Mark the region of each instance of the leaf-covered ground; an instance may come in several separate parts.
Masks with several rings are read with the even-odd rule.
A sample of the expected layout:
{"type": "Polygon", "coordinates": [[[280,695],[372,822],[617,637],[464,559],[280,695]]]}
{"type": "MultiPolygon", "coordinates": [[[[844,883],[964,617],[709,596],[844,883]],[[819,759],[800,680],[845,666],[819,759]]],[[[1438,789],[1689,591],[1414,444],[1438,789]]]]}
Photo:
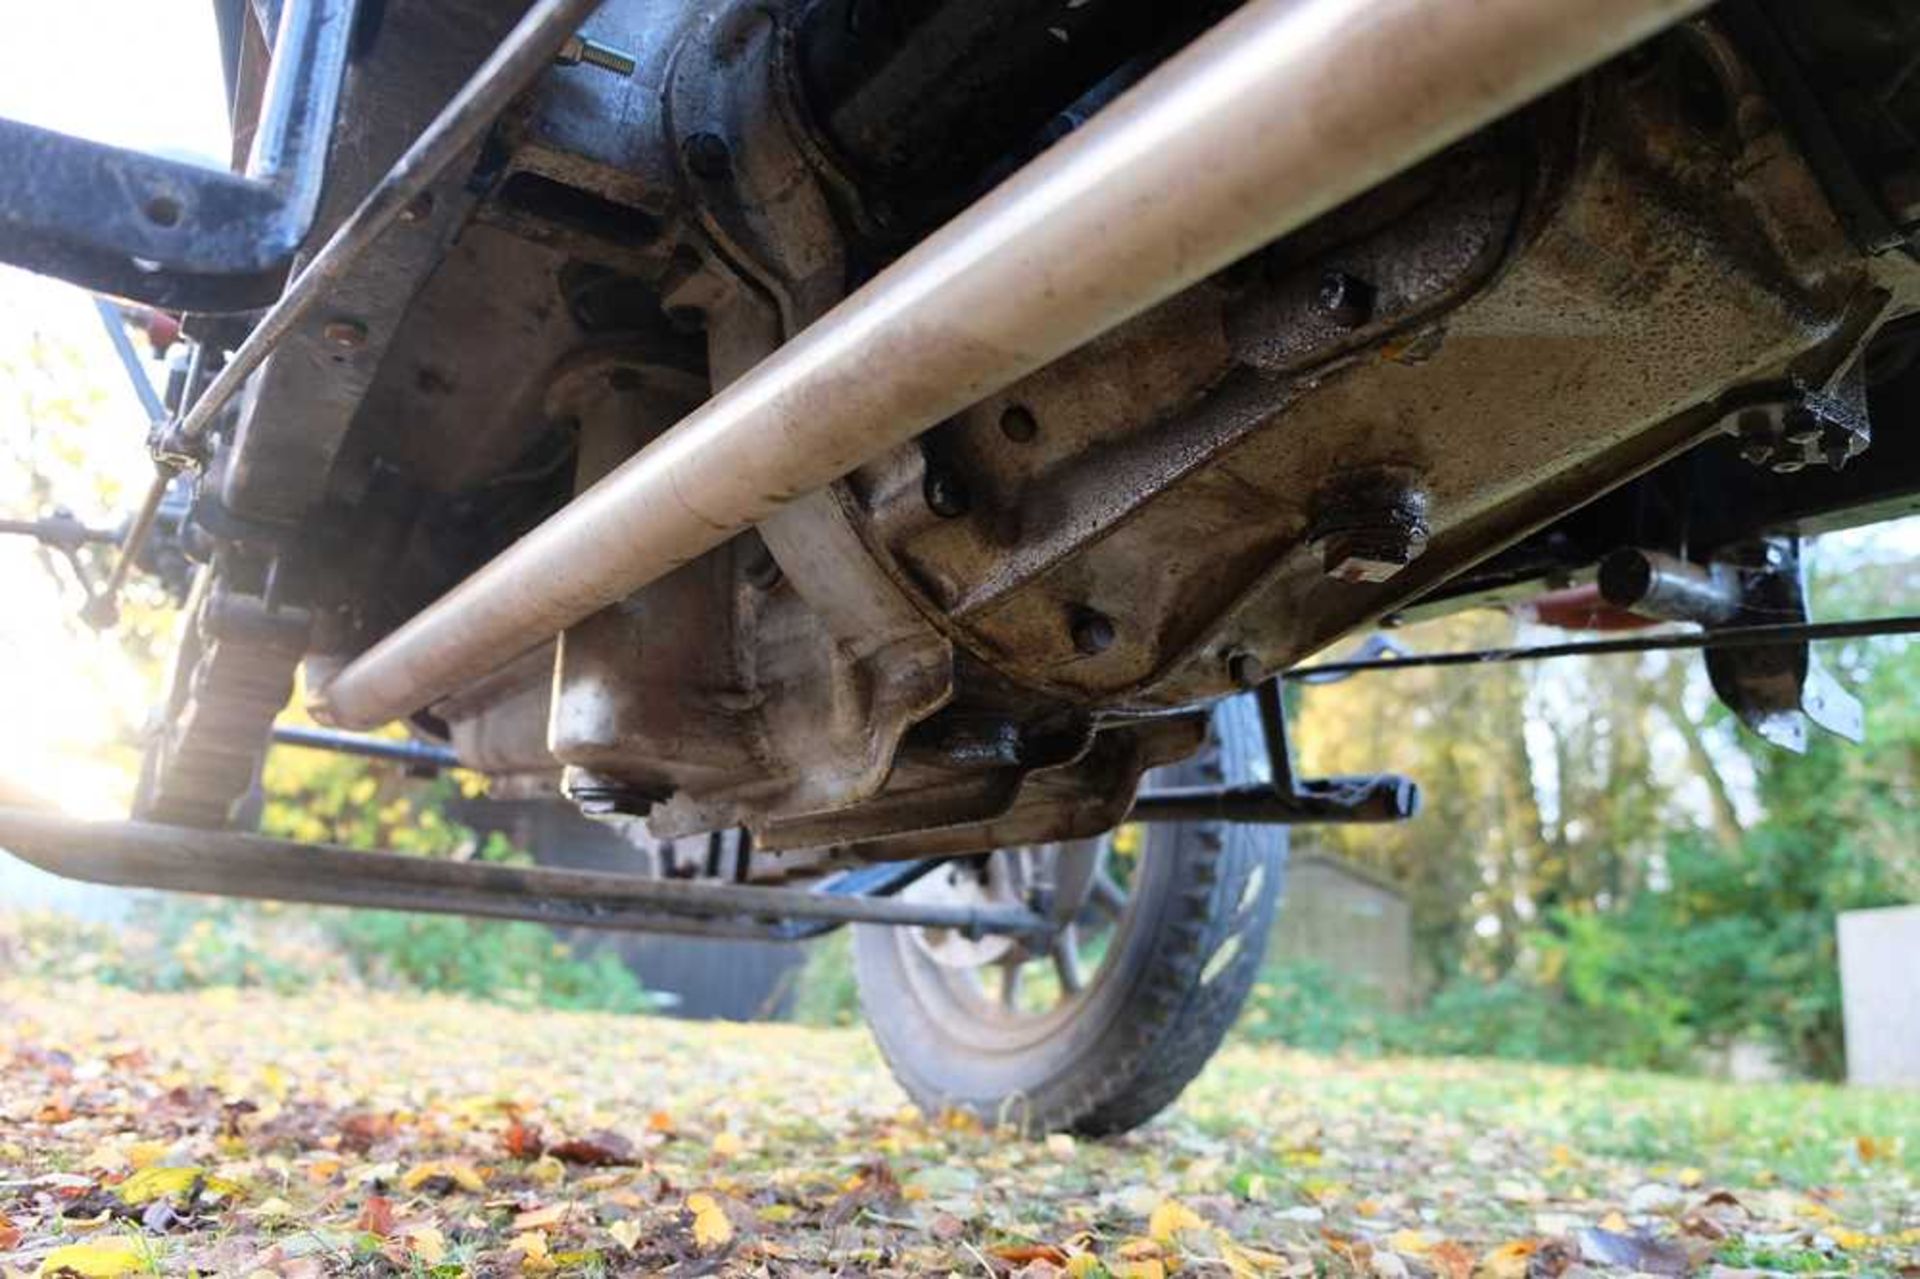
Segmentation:
{"type": "Polygon", "coordinates": [[[354,990],[290,998],[252,991],[161,996],[0,980],[0,1270],[7,1274],[699,1274],[1354,1275],[1456,1279],[1766,1270],[1920,1275],[1920,1094],[1809,1088],[1740,1089],[1689,1081],[1451,1061],[1344,1062],[1277,1051],[1229,1048],[1169,1116],[1121,1141],[1030,1140],[911,1112],[861,1033],[537,1012],[354,990]]]}

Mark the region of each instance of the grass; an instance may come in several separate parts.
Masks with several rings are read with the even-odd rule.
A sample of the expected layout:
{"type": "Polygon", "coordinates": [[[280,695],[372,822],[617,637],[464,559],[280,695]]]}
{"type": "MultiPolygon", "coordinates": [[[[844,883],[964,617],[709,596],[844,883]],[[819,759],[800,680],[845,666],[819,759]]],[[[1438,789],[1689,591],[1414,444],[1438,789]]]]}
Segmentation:
{"type": "Polygon", "coordinates": [[[1806,1086],[1743,1087],[1655,1076],[1450,1059],[1348,1060],[1246,1045],[1228,1047],[1168,1115],[1117,1141],[1030,1140],[908,1110],[861,1030],[697,1024],[630,1016],[508,1009],[441,996],[248,990],[166,994],[0,979],[0,1269],[32,1274],[56,1248],[112,1231],[139,1233],[159,1273],[398,1274],[958,1273],[1274,1274],[1557,1275],[1592,1246],[1680,1249],[1690,1266],[1896,1275],[1920,1250],[1920,1095],[1806,1086]],[[116,1198],[130,1171],[152,1162],[197,1166],[245,1187],[233,1202],[179,1202],[158,1226],[116,1198]]]}

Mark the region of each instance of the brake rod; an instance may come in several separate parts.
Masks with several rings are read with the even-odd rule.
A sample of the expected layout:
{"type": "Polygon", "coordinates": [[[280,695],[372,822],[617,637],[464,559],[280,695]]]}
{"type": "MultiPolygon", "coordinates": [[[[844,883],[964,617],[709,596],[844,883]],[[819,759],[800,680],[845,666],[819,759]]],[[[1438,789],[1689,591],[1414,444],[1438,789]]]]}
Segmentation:
{"type": "Polygon", "coordinates": [[[1920,614],[1824,622],[1752,626],[1601,641],[1580,641],[1543,645],[1332,661],[1292,668],[1280,677],[1291,682],[1318,682],[1328,677],[1412,669],[1524,662],[1580,656],[1598,656],[1663,651],[1755,647],[1779,644],[1920,633],[1920,614]]]}

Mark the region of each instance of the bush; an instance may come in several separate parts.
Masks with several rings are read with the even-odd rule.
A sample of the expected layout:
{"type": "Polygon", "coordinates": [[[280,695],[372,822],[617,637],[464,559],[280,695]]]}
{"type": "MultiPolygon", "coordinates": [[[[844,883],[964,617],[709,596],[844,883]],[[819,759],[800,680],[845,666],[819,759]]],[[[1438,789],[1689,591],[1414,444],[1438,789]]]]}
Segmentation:
{"type": "Polygon", "coordinates": [[[342,913],[331,922],[330,931],[353,961],[358,976],[372,984],[452,993],[521,1006],[619,1012],[643,1012],[657,1004],[613,950],[596,947],[583,956],[542,925],[375,911],[342,913]]]}

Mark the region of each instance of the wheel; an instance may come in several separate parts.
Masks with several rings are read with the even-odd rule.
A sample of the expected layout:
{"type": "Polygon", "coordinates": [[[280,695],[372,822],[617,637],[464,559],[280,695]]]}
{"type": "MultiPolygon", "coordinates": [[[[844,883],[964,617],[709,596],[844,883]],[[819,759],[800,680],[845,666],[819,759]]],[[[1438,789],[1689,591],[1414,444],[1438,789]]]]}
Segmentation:
{"type": "MultiPolygon", "coordinates": [[[[933,1113],[952,1107],[1035,1133],[1060,1129],[1094,1137],[1131,1130],[1171,1103],[1207,1062],[1243,1005],[1261,961],[1286,865],[1285,828],[1191,822],[1127,825],[1101,840],[1006,849],[943,866],[904,892],[908,898],[987,903],[1046,902],[1071,923],[1043,948],[1000,937],[968,938],[952,930],[864,927],[854,930],[855,971],[866,1019],[895,1076],[920,1107],[933,1113]]],[[[1148,784],[1172,786],[1267,780],[1268,766],[1256,708],[1248,696],[1219,704],[1208,743],[1196,757],[1151,773],[1148,784]]]]}

